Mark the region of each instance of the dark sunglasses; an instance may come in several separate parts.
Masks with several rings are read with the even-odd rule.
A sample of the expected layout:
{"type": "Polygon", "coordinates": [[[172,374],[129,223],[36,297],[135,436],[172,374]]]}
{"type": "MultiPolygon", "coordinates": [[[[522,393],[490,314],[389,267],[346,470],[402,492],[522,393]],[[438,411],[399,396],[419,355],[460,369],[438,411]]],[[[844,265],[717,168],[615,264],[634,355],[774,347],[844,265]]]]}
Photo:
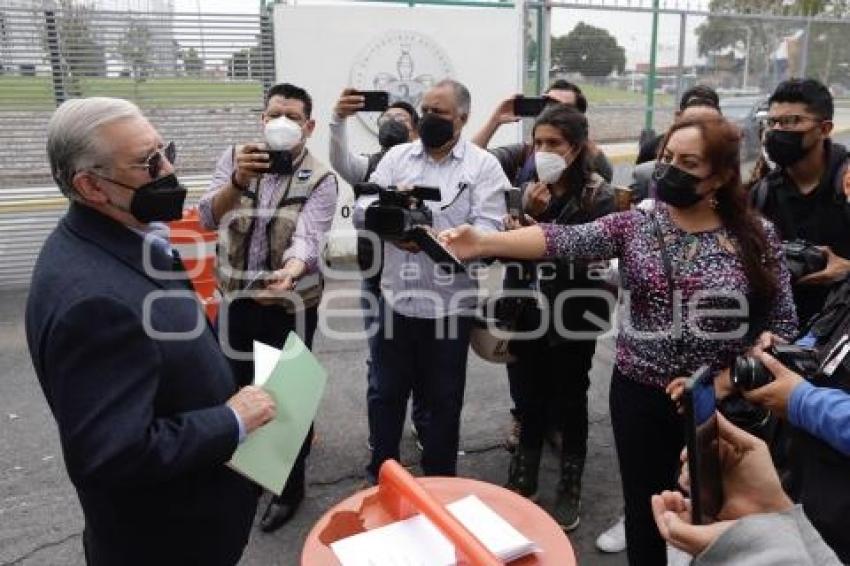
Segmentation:
{"type": "Polygon", "coordinates": [[[128,167],[135,168],[146,168],[152,180],[158,178],[163,165],[163,156],[170,164],[174,165],[176,158],[176,147],[173,141],[170,142],[161,149],[157,149],[146,159],[144,163],[132,164],[128,167]]]}

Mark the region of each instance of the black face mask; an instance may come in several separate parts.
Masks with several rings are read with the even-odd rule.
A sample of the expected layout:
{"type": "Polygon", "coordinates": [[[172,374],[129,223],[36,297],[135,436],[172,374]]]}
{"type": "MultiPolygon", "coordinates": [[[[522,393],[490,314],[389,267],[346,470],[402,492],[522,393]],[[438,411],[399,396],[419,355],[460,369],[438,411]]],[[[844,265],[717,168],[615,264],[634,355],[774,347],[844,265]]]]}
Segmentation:
{"type": "MultiPolygon", "coordinates": [[[[145,184],[134,190],[131,200],[129,212],[138,220],[143,223],[176,220],[182,217],[183,206],[188,190],[179,182],[173,173],[145,184]]],[[[115,183],[129,188],[121,183],[115,183]]]]}
{"type": "Polygon", "coordinates": [[[269,173],[279,175],[291,175],[293,172],[293,157],[291,152],[286,150],[268,150],[269,158],[269,173]]]}
{"type": "Polygon", "coordinates": [[[378,132],[378,139],[380,146],[384,149],[388,149],[395,146],[409,141],[409,130],[404,124],[398,121],[390,119],[380,125],[378,132]]]}
{"type": "Polygon", "coordinates": [[[692,207],[703,199],[703,195],[698,194],[696,187],[703,179],[686,172],[671,164],[663,163],[658,163],[653,174],[656,188],[656,198],[676,208],[684,209],[692,207]]]}
{"type": "Polygon", "coordinates": [[[454,129],[452,121],[447,119],[442,118],[432,113],[426,113],[421,119],[419,123],[418,130],[421,141],[426,148],[433,149],[441,147],[450,141],[454,134],[454,129]]]}
{"type": "Polygon", "coordinates": [[[768,130],[765,135],[764,145],[770,160],[780,166],[785,167],[795,164],[805,157],[812,148],[804,149],[803,142],[804,135],[808,132],[777,130],[768,130]]]}

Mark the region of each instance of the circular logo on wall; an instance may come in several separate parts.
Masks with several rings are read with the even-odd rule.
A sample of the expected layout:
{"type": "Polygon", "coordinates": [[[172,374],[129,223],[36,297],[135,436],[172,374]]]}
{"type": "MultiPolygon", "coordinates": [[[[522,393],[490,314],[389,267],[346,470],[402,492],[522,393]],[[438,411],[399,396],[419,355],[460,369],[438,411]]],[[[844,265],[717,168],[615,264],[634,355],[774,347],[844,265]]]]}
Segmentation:
{"type": "MultiPolygon", "coordinates": [[[[447,54],[434,40],[419,32],[404,30],[393,30],[383,34],[369,43],[357,56],[351,72],[351,85],[358,90],[379,90],[388,92],[390,102],[405,101],[418,110],[420,106],[424,92],[440,80],[454,76],[454,69],[447,54]]],[[[372,112],[361,112],[356,115],[370,131],[377,134],[377,119],[380,113],[372,112]]]]}

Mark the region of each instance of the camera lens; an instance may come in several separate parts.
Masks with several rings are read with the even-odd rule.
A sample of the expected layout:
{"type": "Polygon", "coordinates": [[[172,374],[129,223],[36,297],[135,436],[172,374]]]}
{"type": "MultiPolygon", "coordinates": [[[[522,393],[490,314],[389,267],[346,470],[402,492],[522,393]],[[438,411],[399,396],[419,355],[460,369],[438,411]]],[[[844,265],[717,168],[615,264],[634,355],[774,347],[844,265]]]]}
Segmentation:
{"type": "Polygon", "coordinates": [[[738,389],[747,391],[759,388],[773,381],[774,377],[759,360],[746,356],[738,356],[735,360],[734,366],[731,373],[731,380],[733,385],[738,389]]]}

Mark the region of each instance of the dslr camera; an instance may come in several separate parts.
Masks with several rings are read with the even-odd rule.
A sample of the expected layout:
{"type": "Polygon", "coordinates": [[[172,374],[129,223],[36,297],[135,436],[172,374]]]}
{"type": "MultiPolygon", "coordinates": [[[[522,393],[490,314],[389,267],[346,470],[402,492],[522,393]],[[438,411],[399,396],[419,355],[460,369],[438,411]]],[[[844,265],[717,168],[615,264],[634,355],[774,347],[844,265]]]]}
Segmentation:
{"type": "Polygon", "coordinates": [[[437,187],[415,185],[411,190],[398,190],[396,186],[383,187],[374,183],[356,183],[353,188],[356,198],[378,194],[378,199],[365,210],[365,228],[384,240],[399,242],[414,241],[417,227],[431,227],[433,223],[433,213],[424,201],[440,202],[441,198],[441,190],[437,187]]]}
{"type": "Polygon", "coordinates": [[[791,281],[795,282],[806,275],[820,271],[826,268],[827,262],[827,257],[825,252],[819,249],[809,242],[805,240],[798,239],[791,241],[786,241],[782,244],[787,266],[788,266],[791,276],[791,281]]]}
{"type": "MultiPolygon", "coordinates": [[[[782,364],[802,376],[810,379],[818,373],[820,368],[817,351],[813,348],[791,345],[775,345],[766,350],[768,354],[775,358],[782,364]]],[[[731,372],[731,382],[737,389],[747,391],[759,388],[773,381],[774,377],[759,360],[748,356],[737,356],[731,372]]]]}

